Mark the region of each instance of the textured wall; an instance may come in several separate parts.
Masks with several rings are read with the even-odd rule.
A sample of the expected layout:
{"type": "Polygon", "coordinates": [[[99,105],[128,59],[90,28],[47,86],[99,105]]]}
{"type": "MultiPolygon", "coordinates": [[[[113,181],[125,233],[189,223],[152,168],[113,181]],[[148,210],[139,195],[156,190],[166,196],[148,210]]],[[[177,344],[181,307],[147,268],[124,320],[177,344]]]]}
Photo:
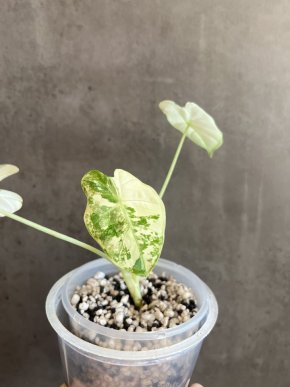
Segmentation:
{"type": "MultiPolygon", "coordinates": [[[[158,0],[138,1],[112,0],[33,0],[29,1],[3,0],[0,5],[0,163],[16,163],[21,169],[21,174],[5,181],[0,186],[18,191],[24,198],[22,215],[91,243],[82,221],[85,202],[80,186],[81,176],[93,166],[109,174],[117,167],[126,169],[158,189],[161,185],[180,135],[168,126],[156,104],[163,99],[173,99],[182,104],[189,100],[197,102],[213,115],[225,135],[225,144],[212,160],[187,141],[172,182],[165,197],[168,221],[167,240],[162,256],[182,263],[192,269],[210,285],[217,295],[220,306],[220,321],[205,345],[194,376],[207,387],[246,386],[289,387],[290,316],[289,312],[290,270],[290,194],[289,190],[290,158],[289,108],[290,96],[290,5],[288,0],[219,0],[158,0]]],[[[55,336],[45,318],[44,301],[49,288],[65,272],[93,258],[90,254],[6,219],[0,222],[0,281],[1,292],[0,385],[18,387],[38,386],[47,387],[57,386],[62,379],[55,336]]]]}

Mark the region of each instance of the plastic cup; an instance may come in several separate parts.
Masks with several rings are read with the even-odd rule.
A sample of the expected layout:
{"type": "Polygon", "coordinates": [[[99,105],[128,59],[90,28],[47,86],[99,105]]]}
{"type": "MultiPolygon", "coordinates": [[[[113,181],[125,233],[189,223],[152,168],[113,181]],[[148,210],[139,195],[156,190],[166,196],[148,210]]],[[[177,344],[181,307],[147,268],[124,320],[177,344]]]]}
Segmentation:
{"type": "Polygon", "coordinates": [[[185,339],[195,333],[201,326],[204,322],[208,311],[208,290],[205,284],[193,273],[182,266],[164,259],[159,260],[154,272],[158,274],[165,274],[171,276],[181,283],[192,289],[193,293],[195,297],[198,310],[195,316],[181,325],[161,331],[136,333],[124,332],[102,326],[86,319],[78,312],[73,307],[70,301],[76,287],[83,284],[98,271],[102,271],[106,274],[112,274],[118,269],[105,259],[99,259],[88,263],[78,268],[70,275],[63,288],[62,299],[63,305],[69,317],[71,331],[79,337],[94,344],[107,348],[122,350],[129,350],[136,351],[162,348],[176,343],[185,339]]]}
{"type": "MultiPolygon", "coordinates": [[[[69,284],[69,279],[76,275],[79,268],[63,277],[53,286],[47,298],[46,311],[49,322],[58,335],[61,355],[67,383],[69,387],[107,387],[111,386],[126,387],[184,387],[188,386],[195,365],[203,342],[214,326],[217,318],[218,309],[215,297],[209,288],[203,283],[203,290],[206,294],[206,310],[203,321],[197,331],[190,336],[172,345],[155,349],[136,351],[119,350],[101,347],[86,341],[70,332],[69,316],[61,302],[65,284],[69,284]]],[[[170,262],[171,268],[176,267],[186,270],[180,266],[170,262]]],[[[154,332],[140,333],[135,335],[149,335],[154,332]]],[[[168,263],[168,261],[160,261],[161,267],[163,262],[168,263]]],[[[122,332],[124,336],[129,332],[122,332]]],[[[108,340],[115,340],[111,336],[108,340]]],[[[122,336],[121,340],[128,340],[122,336]]],[[[138,337],[137,341],[143,340],[138,337]]],[[[179,281],[179,277],[174,277],[179,281]]],[[[108,263],[103,260],[98,260],[108,263]]]]}

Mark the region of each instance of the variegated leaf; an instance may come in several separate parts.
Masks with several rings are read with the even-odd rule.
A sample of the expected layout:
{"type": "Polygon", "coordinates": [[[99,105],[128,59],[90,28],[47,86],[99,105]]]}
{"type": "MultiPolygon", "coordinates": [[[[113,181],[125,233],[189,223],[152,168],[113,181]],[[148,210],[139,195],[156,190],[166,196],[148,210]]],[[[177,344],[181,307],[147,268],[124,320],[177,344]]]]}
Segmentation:
{"type": "Polygon", "coordinates": [[[114,177],[109,177],[97,170],[90,171],[82,178],[82,187],[87,198],[87,205],[84,216],[84,220],[87,228],[92,237],[98,242],[113,263],[123,270],[132,272],[141,276],[147,276],[152,269],[160,256],[164,240],[166,218],[164,205],[157,193],[153,188],[145,184],[131,174],[118,168],[114,173],[114,177]]]}
{"type": "Polygon", "coordinates": [[[182,133],[184,133],[187,128],[187,137],[196,144],[207,151],[211,158],[213,154],[223,143],[223,135],[216,125],[214,119],[200,107],[197,104],[188,102],[183,108],[172,101],[164,101],[159,104],[161,111],[166,115],[167,119],[171,125],[182,133]]]}

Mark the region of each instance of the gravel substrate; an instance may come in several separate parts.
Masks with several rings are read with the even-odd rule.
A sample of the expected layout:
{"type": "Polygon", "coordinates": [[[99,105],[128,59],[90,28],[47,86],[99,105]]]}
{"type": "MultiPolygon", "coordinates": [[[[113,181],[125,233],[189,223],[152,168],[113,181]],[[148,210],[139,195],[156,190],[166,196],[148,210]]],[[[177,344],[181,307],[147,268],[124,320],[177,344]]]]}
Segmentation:
{"type": "MultiPolygon", "coordinates": [[[[196,314],[197,308],[194,296],[191,290],[165,274],[159,276],[153,273],[148,278],[141,281],[141,289],[143,297],[143,306],[139,311],[135,306],[121,274],[106,275],[102,272],[97,272],[94,276],[88,279],[86,283],[76,288],[71,298],[71,304],[85,318],[110,329],[105,333],[98,329],[91,329],[73,318],[69,320],[70,329],[75,335],[98,346],[121,351],[146,351],[168,347],[189,337],[198,330],[199,326],[195,324],[180,332],[166,335],[165,332],[156,335],[151,339],[144,339],[142,334],[130,339],[125,334],[114,337],[116,330],[130,332],[153,332],[175,327],[187,321],[196,314]]],[[[69,365],[70,381],[69,385],[73,387],[105,387],[118,385],[118,387],[187,387],[199,352],[199,348],[170,353],[170,355],[159,358],[152,357],[145,361],[141,360],[137,362],[123,361],[121,355],[119,360],[112,360],[104,361],[102,357],[84,356],[82,352],[67,348],[65,355],[66,361],[69,365]]]]}
{"type": "Polygon", "coordinates": [[[141,289],[143,297],[143,305],[140,310],[136,308],[131,297],[124,281],[121,273],[109,276],[101,272],[97,272],[93,277],[88,279],[86,283],[76,288],[71,300],[71,304],[81,315],[87,319],[103,326],[119,330],[124,330],[130,332],[146,332],[163,330],[168,328],[172,328],[185,322],[196,314],[197,308],[194,296],[189,288],[182,284],[176,282],[174,278],[164,275],[158,276],[154,273],[150,274],[148,278],[141,281],[141,289]]]}

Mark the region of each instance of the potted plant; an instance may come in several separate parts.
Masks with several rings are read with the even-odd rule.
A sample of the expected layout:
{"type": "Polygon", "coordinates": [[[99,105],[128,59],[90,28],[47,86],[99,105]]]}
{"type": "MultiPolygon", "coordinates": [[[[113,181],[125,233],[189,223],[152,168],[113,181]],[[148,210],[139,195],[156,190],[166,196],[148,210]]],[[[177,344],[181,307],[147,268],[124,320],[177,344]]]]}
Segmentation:
{"type": "MultiPolygon", "coordinates": [[[[181,266],[165,260],[159,259],[164,241],[166,217],[162,199],[170,180],[186,137],[207,151],[210,157],[222,145],[223,137],[212,118],[196,104],[188,103],[182,108],[172,101],[162,101],[159,106],[171,125],[183,134],[159,195],[154,189],[125,170],[116,169],[112,178],[97,170],[88,171],[80,182],[87,199],[84,221],[89,233],[100,246],[102,250],[42,226],[15,214],[22,207],[22,199],[18,194],[0,189],[0,214],[88,250],[103,258],[84,265],[61,278],[53,287],[48,295],[46,308],[49,321],[58,334],[62,359],[68,386],[79,387],[109,386],[117,384],[121,386],[173,386],[184,387],[188,384],[203,341],[214,325],[217,317],[217,306],[214,296],[207,286],[194,274],[181,266]]],[[[0,165],[0,181],[18,171],[17,167],[10,165],[0,165]]]]}

